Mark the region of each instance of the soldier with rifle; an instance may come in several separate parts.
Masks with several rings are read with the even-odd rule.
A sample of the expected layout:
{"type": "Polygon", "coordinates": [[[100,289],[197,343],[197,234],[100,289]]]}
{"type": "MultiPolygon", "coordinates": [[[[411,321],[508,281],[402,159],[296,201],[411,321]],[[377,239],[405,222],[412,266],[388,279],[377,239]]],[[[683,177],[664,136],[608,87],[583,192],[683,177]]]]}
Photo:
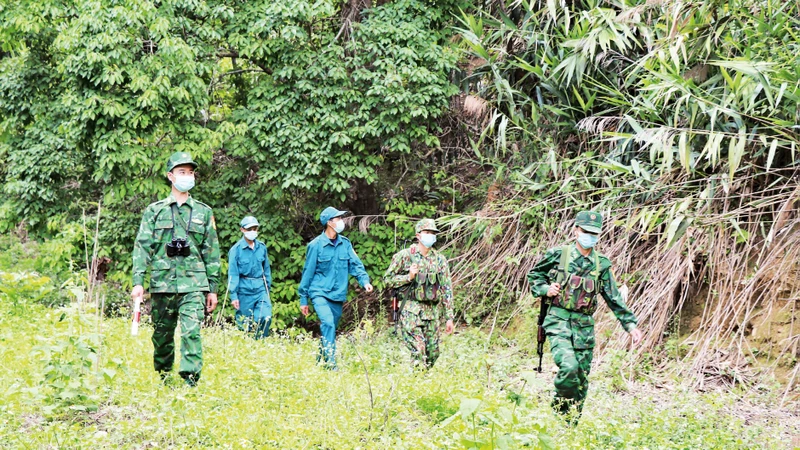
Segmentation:
{"type": "Polygon", "coordinates": [[[625,330],[631,335],[634,344],[638,345],[643,336],[637,325],[637,319],[627,306],[618,289],[611,267],[610,260],[593,249],[598,240],[602,225],[602,214],[591,211],[582,211],[577,215],[573,232],[577,242],[549,250],[527,275],[533,295],[542,298],[538,335],[539,371],[541,371],[541,359],[545,334],[550,343],[551,353],[559,369],[554,381],[555,393],[552,406],[555,411],[568,417],[571,425],[577,425],[588,390],[588,380],[595,343],[593,314],[596,310],[598,293],[604,299],[625,330]]]}
{"type": "Polygon", "coordinates": [[[439,356],[439,322],[442,306],[446,317],[445,331],[448,335],[454,331],[454,321],[452,285],[447,259],[444,255],[432,248],[436,240],[436,235],[439,231],[433,219],[422,219],[415,226],[416,236],[418,243],[393,255],[392,261],[384,276],[387,287],[397,290],[392,303],[400,302],[399,311],[399,327],[402,331],[402,338],[411,352],[415,364],[427,368],[432,367],[439,356]]]}

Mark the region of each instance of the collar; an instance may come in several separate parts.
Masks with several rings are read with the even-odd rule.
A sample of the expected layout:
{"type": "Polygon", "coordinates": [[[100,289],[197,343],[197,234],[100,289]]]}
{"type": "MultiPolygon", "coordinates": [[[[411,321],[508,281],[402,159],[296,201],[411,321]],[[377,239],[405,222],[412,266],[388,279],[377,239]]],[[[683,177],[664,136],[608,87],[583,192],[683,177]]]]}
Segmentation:
{"type": "Polygon", "coordinates": [[[590,250],[589,254],[585,256],[581,253],[577,246],[577,242],[576,244],[572,246],[572,248],[573,252],[577,254],[578,257],[586,258],[588,259],[593,257],[593,253],[596,251],[594,247],[590,250]]]}
{"type": "Polygon", "coordinates": [[[332,240],[326,235],[324,231],[323,231],[321,235],[321,238],[323,242],[323,246],[326,245],[338,246],[344,237],[340,234],[337,234],[336,240],[336,244],[334,244],[332,240]]]}
{"type": "Polygon", "coordinates": [[[422,251],[419,249],[424,246],[420,243],[414,243],[416,244],[412,244],[416,247],[414,253],[420,255],[418,256],[425,257],[425,258],[435,256],[437,253],[436,249],[433,247],[430,248],[427,256],[423,256],[422,251]]]}
{"type": "MultiPolygon", "coordinates": [[[[246,248],[250,248],[245,238],[243,236],[237,243],[238,246],[243,249],[246,248]]],[[[254,250],[259,247],[260,243],[260,241],[256,239],[254,242],[254,246],[252,250],[254,250]]]]}
{"type": "MultiPolygon", "coordinates": [[[[170,193],[166,200],[167,201],[167,205],[170,206],[177,203],[176,199],[172,193],[170,193]]],[[[190,208],[194,208],[195,206],[195,202],[192,197],[190,193],[189,196],[187,200],[184,204],[189,206],[190,208]]]]}

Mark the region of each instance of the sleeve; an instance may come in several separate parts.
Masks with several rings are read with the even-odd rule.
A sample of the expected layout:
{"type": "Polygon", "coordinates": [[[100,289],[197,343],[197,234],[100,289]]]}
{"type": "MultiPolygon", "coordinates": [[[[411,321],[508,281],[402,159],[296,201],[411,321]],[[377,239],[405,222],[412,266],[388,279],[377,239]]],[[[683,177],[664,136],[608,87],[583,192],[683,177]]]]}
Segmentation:
{"type": "Polygon", "coordinates": [[[203,241],[201,253],[205,268],[209,285],[209,292],[216,294],[218,289],[220,274],[220,250],[213,213],[210,212],[210,219],[207,223],[206,228],[206,234],[203,241]]]}
{"type": "Polygon", "coordinates": [[[268,251],[268,247],[267,249],[265,245],[265,257],[263,269],[267,285],[269,290],[271,290],[272,278],[271,269],[268,251]]]}
{"type": "Polygon", "coordinates": [[[632,312],[627,306],[618,289],[612,270],[609,266],[606,270],[601,273],[600,281],[601,287],[600,293],[613,313],[626,331],[629,332],[636,328],[638,320],[632,312]]]}
{"type": "Polygon", "coordinates": [[[442,283],[442,288],[444,288],[445,294],[442,301],[445,311],[446,320],[454,320],[453,292],[451,276],[448,263],[445,256],[441,255],[445,278],[442,283]]]}
{"type": "Polygon", "coordinates": [[[231,302],[232,301],[238,300],[238,287],[240,279],[238,265],[236,260],[238,244],[235,244],[230,250],[228,256],[228,291],[231,302]]]}
{"type": "Polygon", "coordinates": [[[350,245],[349,251],[350,253],[350,257],[348,265],[349,274],[357,279],[359,284],[363,287],[370,283],[370,279],[361,260],[355,252],[351,243],[350,245]]]}
{"type": "Polygon", "coordinates": [[[537,264],[529,272],[527,276],[532,294],[536,297],[545,297],[549,288],[550,282],[549,271],[557,267],[561,256],[561,248],[555,248],[547,251],[537,264]]]}
{"type": "Polygon", "coordinates": [[[148,207],[143,214],[139,229],[135,240],[133,254],[133,274],[132,281],[134,286],[143,285],[146,272],[151,260],[152,247],[154,240],[154,228],[153,211],[151,207],[148,207]]]}
{"type": "Polygon", "coordinates": [[[383,277],[387,287],[392,288],[397,288],[411,283],[408,278],[408,273],[405,273],[404,269],[406,262],[407,251],[400,251],[393,256],[392,260],[383,277]]]}
{"type": "Polygon", "coordinates": [[[298,292],[300,299],[300,306],[308,306],[308,297],[310,285],[313,279],[316,268],[317,254],[318,250],[314,240],[307,245],[305,262],[299,287],[298,292]]]}

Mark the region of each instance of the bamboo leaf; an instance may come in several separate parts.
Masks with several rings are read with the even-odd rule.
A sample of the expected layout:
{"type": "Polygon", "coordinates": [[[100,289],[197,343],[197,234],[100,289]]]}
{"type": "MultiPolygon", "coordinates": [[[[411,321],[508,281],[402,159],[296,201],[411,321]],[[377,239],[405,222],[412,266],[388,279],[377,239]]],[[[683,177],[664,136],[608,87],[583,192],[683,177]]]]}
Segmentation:
{"type": "Polygon", "coordinates": [[[736,170],[739,168],[744,153],[747,136],[746,135],[746,129],[743,127],[739,129],[738,138],[731,138],[729,148],[729,153],[728,157],[729,161],[729,177],[732,182],[736,170]]]}
{"type": "Polygon", "coordinates": [[[690,148],[687,143],[687,134],[685,131],[680,133],[679,142],[679,155],[681,164],[687,173],[691,173],[690,162],[690,148]]]}
{"type": "Polygon", "coordinates": [[[778,139],[773,139],[769,149],[766,165],[766,170],[769,171],[772,165],[775,155],[778,143],[778,139]]]}

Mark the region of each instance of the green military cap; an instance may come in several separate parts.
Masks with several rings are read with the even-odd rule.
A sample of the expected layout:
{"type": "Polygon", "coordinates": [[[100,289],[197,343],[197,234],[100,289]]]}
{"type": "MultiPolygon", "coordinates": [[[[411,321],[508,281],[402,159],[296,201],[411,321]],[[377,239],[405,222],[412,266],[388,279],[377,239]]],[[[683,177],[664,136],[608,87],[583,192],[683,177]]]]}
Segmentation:
{"type": "Polygon", "coordinates": [[[582,211],[577,214],[575,221],[575,225],[588,232],[598,234],[601,232],[602,223],[603,219],[602,214],[594,211],[582,211]]]}
{"type": "Polygon", "coordinates": [[[186,164],[191,165],[195,168],[199,165],[195,162],[194,162],[191,155],[187,152],[174,152],[170,157],[167,164],[167,171],[170,172],[177,166],[186,164]]]}
{"type": "Polygon", "coordinates": [[[434,219],[422,219],[416,223],[415,228],[415,233],[419,233],[422,231],[426,231],[439,232],[439,230],[436,226],[434,219]]]}
{"type": "Polygon", "coordinates": [[[253,226],[258,226],[260,225],[256,218],[252,216],[247,216],[242,219],[240,223],[240,227],[246,229],[253,226]]]}

